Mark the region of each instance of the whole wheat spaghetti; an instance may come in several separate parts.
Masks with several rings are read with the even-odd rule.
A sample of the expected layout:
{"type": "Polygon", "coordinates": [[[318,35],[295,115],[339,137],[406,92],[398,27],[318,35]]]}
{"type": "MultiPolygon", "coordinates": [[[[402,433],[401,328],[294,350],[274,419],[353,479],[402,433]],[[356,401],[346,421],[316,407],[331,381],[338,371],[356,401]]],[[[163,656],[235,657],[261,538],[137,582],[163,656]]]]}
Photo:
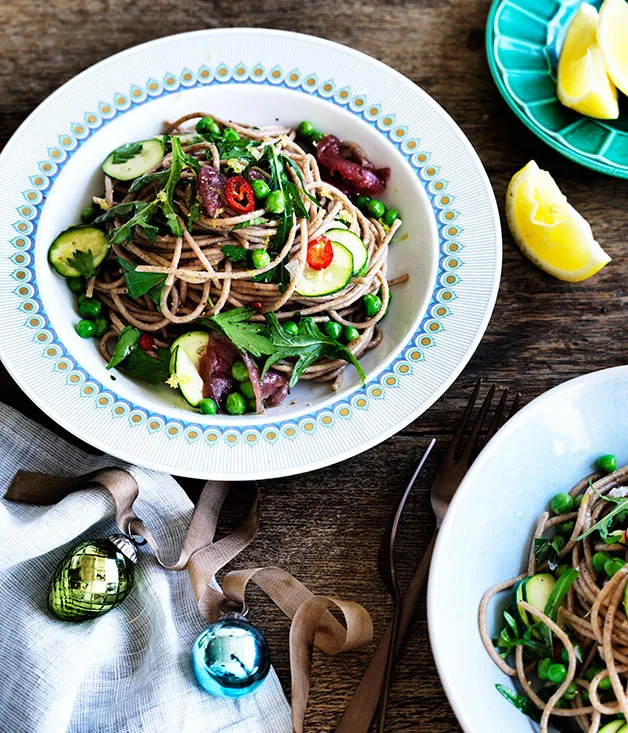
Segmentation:
{"type": "MultiPolygon", "coordinates": [[[[628,608],[627,594],[628,574],[628,466],[606,475],[594,474],[582,480],[568,494],[558,494],[551,501],[552,516],[546,511],[539,519],[527,560],[527,572],[495,586],[485,593],[479,609],[479,628],[486,650],[502,671],[517,680],[520,692],[498,686],[503,695],[524,712],[539,721],[541,733],[546,733],[550,722],[560,730],[580,730],[595,733],[622,715],[628,719],[628,608]],[[492,639],[487,622],[487,612],[492,601],[503,591],[511,593],[512,602],[504,613],[505,625],[497,639],[492,639]]],[[[611,725],[607,730],[618,730],[611,725]]]]}

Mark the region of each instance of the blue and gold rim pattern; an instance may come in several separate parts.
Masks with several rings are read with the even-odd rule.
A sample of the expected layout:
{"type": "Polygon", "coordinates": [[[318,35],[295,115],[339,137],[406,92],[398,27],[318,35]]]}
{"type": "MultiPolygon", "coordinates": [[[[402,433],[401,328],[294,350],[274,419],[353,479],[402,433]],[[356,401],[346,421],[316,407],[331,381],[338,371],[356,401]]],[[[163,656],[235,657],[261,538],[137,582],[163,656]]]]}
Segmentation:
{"type": "Polygon", "coordinates": [[[241,442],[252,447],[262,442],[273,444],[281,438],[289,441],[300,435],[314,435],[319,427],[331,428],[337,420],[351,420],[354,411],[368,410],[371,400],[383,400],[388,390],[397,389],[404,377],[411,374],[415,364],[427,359],[455,299],[460,269],[464,264],[460,254],[463,249],[458,211],[453,208],[454,198],[429,152],[421,149],[420,139],[408,137],[407,128],[397,121],[394,114],[382,111],[381,106],[368,100],[364,94],[353,95],[350,87],[337,85],[332,78],[320,82],[315,74],[302,74],[297,68],[285,72],[278,65],[267,71],[260,63],[248,69],[242,62],[230,68],[222,62],[213,69],[203,64],[196,72],[186,68],[178,74],[166,73],[160,81],[150,77],[144,85],[133,84],[127,93],[116,93],[112,100],[101,102],[97,110],[85,112],[83,121],[72,124],[70,131],[58,135],[57,143],[48,149],[48,155],[29,178],[32,187],[22,192],[24,203],[17,208],[18,218],[13,225],[17,235],[10,241],[14,252],[10,258],[15,267],[10,276],[17,282],[14,292],[19,310],[27,317],[22,326],[32,331],[32,340],[41,346],[41,357],[49,361],[51,370],[66,376],[65,383],[93,405],[96,412],[108,411],[113,418],[127,421],[131,427],[142,427],[150,434],[161,434],[170,440],[183,440],[189,443],[203,442],[211,447],[221,442],[232,447],[241,442]],[[81,367],[62,342],[47,317],[40,297],[32,252],[46,193],[71,157],[90,136],[113,119],[133,108],[164,95],[212,84],[268,84],[310,94],[345,108],[360,117],[388,139],[400,152],[415,172],[429,199],[436,219],[439,251],[436,283],[426,312],[419,327],[397,357],[368,384],[347,397],[297,420],[285,420],[262,425],[213,426],[167,416],[147,409],[115,394],[81,367]]]}

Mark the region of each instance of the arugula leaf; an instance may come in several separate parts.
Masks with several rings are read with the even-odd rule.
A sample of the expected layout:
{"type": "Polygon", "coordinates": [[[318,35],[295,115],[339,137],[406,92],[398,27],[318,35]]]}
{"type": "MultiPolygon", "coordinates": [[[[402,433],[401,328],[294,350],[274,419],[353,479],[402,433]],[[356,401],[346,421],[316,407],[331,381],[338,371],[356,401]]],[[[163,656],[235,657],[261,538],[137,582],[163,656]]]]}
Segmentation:
{"type": "Polygon", "coordinates": [[[274,313],[267,313],[265,317],[269,325],[270,335],[275,351],[270,355],[265,364],[261,375],[262,379],[272,365],[280,360],[288,358],[296,358],[289,385],[291,389],[309,366],[322,356],[343,359],[351,363],[356,369],[363,383],[365,383],[365,375],[361,366],[351,351],[335,340],[322,333],[312,318],[305,318],[300,321],[298,334],[294,335],[290,334],[283,329],[274,313]]]}
{"type": "Polygon", "coordinates": [[[274,350],[273,342],[264,334],[266,329],[263,324],[249,322],[247,320],[258,313],[254,308],[235,308],[228,311],[222,312],[213,317],[196,319],[196,323],[207,328],[218,331],[228,338],[240,351],[246,351],[255,357],[273,354],[274,350]]]}
{"type": "Polygon", "coordinates": [[[559,609],[563,601],[569,590],[579,575],[579,571],[572,567],[561,574],[557,580],[555,585],[545,607],[544,612],[552,621],[556,622],[559,609]]]}
{"type": "Polygon", "coordinates": [[[126,326],[119,335],[117,343],[112,356],[106,368],[109,370],[120,364],[138,345],[141,334],[139,330],[131,326],[126,326]]]}
{"type": "Polygon", "coordinates": [[[499,655],[504,659],[520,645],[528,650],[537,657],[542,658],[553,655],[551,633],[548,627],[541,623],[536,623],[525,629],[523,636],[520,635],[518,626],[514,618],[508,611],[504,611],[503,615],[506,622],[506,626],[502,630],[499,637],[494,643],[496,647],[505,650],[499,655]]]}
{"type": "Polygon", "coordinates": [[[560,549],[555,539],[551,540],[547,539],[534,539],[534,552],[536,560],[539,565],[546,562],[550,571],[554,571],[560,563],[560,549]]]}
{"type": "MultiPolygon", "coordinates": [[[[615,507],[605,516],[585,532],[575,539],[575,541],[580,541],[596,531],[599,531],[600,535],[603,539],[609,535],[609,528],[614,518],[621,513],[628,509],[628,497],[626,497],[617,502],[615,507]]],[[[615,497],[604,497],[611,501],[615,500],[615,497]]]]}
{"type": "Polygon", "coordinates": [[[169,365],[171,355],[169,349],[158,349],[156,357],[150,355],[141,348],[135,348],[128,356],[124,364],[124,368],[128,375],[135,378],[141,379],[151,384],[159,384],[165,382],[169,377],[169,365]]]}
{"type": "Polygon", "coordinates": [[[250,258],[250,251],[242,247],[231,245],[224,245],[222,248],[222,252],[225,257],[226,258],[233,263],[246,263],[250,258]]]}
{"type": "Polygon", "coordinates": [[[189,210],[187,226],[188,226],[188,229],[192,229],[193,224],[201,218],[201,205],[198,201],[194,201],[191,205],[189,210]]]}
{"type": "Polygon", "coordinates": [[[495,687],[502,696],[523,713],[532,719],[538,722],[541,718],[541,713],[533,702],[528,697],[500,684],[496,684],[495,687]]]}
{"type": "Polygon", "coordinates": [[[266,223],[266,220],[262,217],[257,217],[248,221],[242,222],[233,226],[232,231],[248,227],[262,225],[266,223]]]}
{"type": "Polygon", "coordinates": [[[145,202],[134,202],[136,213],[126,222],[118,228],[113,230],[109,236],[110,243],[115,244],[123,244],[132,239],[135,227],[139,226],[144,232],[151,242],[155,243],[158,231],[158,227],[151,224],[150,222],[157,208],[158,202],[156,198],[155,200],[149,203],[145,202]]]}
{"type": "Polygon", "coordinates": [[[123,203],[111,207],[105,211],[93,220],[92,224],[102,224],[114,218],[126,216],[135,211],[138,202],[134,201],[123,203]]]}
{"type": "Polygon", "coordinates": [[[296,163],[292,159],[287,156],[283,154],[279,156],[283,163],[289,165],[295,172],[301,184],[301,189],[304,195],[308,197],[311,201],[319,207],[323,207],[320,201],[306,190],[304,181],[301,170],[296,163]]]}
{"type": "Polygon", "coordinates": [[[67,258],[67,264],[77,270],[84,278],[89,279],[95,274],[97,268],[95,267],[94,262],[93,253],[91,249],[85,250],[75,250],[72,256],[67,258]]]}
{"type": "Polygon", "coordinates": [[[252,277],[252,281],[266,283],[276,283],[279,291],[283,294],[289,285],[291,276],[286,267],[285,261],[281,260],[276,267],[252,277]]]}
{"type": "Polygon", "coordinates": [[[112,154],[112,163],[116,165],[124,163],[140,154],[144,148],[141,142],[134,142],[132,143],[128,143],[121,146],[114,150],[112,154]]]}
{"type": "Polygon", "coordinates": [[[273,245],[279,249],[283,246],[294,223],[294,208],[291,196],[286,193],[285,186],[287,179],[283,165],[280,160],[277,151],[273,145],[268,145],[264,151],[264,158],[268,161],[271,175],[269,182],[269,186],[271,190],[279,190],[284,194],[285,202],[285,207],[283,212],[276,215],[278,222],[276,234],[273,241],[273,245]]]}
{"type": "Polygon", "coordinates": [[[150,184],[157,184],[159,188],[163,187],[167,181],[170,174],[170,169],[152,173],[146,174],[134,180],[129,188],[129,193],[135,193],[150,184]]]}
{"type": "Polygon", "coordinates": [[[136,299],[148,293],[156,286],[161,285],[166,280],[166,275],[160,273],[138,272],[134,266],[119,256],[117,259],[122,271],[127,287],[128,293],[131,298],[136,299]]]}

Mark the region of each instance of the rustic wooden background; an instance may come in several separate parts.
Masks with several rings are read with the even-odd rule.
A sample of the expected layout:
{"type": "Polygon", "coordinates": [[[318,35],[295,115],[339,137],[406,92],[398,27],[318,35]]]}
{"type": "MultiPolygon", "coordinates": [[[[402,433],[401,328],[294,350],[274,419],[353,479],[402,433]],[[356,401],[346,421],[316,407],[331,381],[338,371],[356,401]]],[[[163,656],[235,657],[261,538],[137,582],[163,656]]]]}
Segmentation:
{"type": "MultiPolygon", "coordinates": [[[[588,218],[597,237],[614,261],[591,281],[576,285],[561,283],[543,274],[522,257],[505,230],[503,278],[495,312],[485,338],[464,373],[436,405],[396,437],[341,465],[264,485],[262,528],[258,540],[238,563],[277,564],[289,569],[315,590],[359,600],[371,611],[378,635],[390,617],[390,604],[376,571],[376,557],[382,529],[411,472],[418,455],[432,435],[439,441],[430,468],[435,468],[473,384],[480,377],[521,391],[525,402],[573,376],[625,363],[624,322],[628,293],[625,274],[625,233],[628,229],[627,182],[598,175],[570,163],[539,142],[512,114],[494,87],[485,58],[484,31],[490,0],[349,0],[318,0],[314,2],[287,0],[187,0],[182,4],[167,0],[35,0],[5,0],[0,6],[0,145],[5,142],[28,113],[61,84],[86,67],[118,51],[162,35],[204,28],[254,25],[309,33],[354,47],[385,62],[424,88],[453,116],[477,150],[491,178],[501,211],[509,177],[532,157],[551,171],[573,204],[588,218]]],[[[441,687],[431,654],[423,603],[398,667],[392,695],[388,729],[394,731],[430,730],[445,733],[460,730],[441,687]]],[[[308,730],[332,731],[369,658],[372,648],[338,658],[315,657],[308,730]]],[[[418,560],[434,527],[425,482],[411,497],[400,539],[401,561],[409,571],[418,560]]],[[[287,620],[262,597],[254,597],[255,619],[269,635],[278,674],[288,692],[287,620]]],[[[0,398],[62,434],[24,395],[3,370],[0,374],[0,398]]],[[[193,493],[198,488],[188,481],[185,486],[193,493]]]]}

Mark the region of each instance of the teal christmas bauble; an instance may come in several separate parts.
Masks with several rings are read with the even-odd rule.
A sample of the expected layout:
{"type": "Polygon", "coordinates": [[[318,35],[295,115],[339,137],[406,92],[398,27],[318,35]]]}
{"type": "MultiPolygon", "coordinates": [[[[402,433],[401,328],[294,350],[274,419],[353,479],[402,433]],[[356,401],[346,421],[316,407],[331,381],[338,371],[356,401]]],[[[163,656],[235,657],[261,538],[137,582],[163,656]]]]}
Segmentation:
{"type": "Polygon", "coordinates": [[[192,649],[192,665],[199,684],[208,692],[213,695],[232,698],[249,694],[259,687],[267,676],[270,669],[270,654],[267,642],[262,632],[237,613],[227,613],[222,618],[205,629],[197,638],[192,649]]]}
{"type": "Polygon", "coordinates": [[[48,598],[48,608],[53,615],[62,620],[73,621],[82,621],[98,617],[119,605],[126,597],[133,586],[134,566],[137,556],[136,548],[129,538],[123,535],[114,535],[108,539],[85,541],[72,548],[58,567],[51,581],[48,598]]]}

